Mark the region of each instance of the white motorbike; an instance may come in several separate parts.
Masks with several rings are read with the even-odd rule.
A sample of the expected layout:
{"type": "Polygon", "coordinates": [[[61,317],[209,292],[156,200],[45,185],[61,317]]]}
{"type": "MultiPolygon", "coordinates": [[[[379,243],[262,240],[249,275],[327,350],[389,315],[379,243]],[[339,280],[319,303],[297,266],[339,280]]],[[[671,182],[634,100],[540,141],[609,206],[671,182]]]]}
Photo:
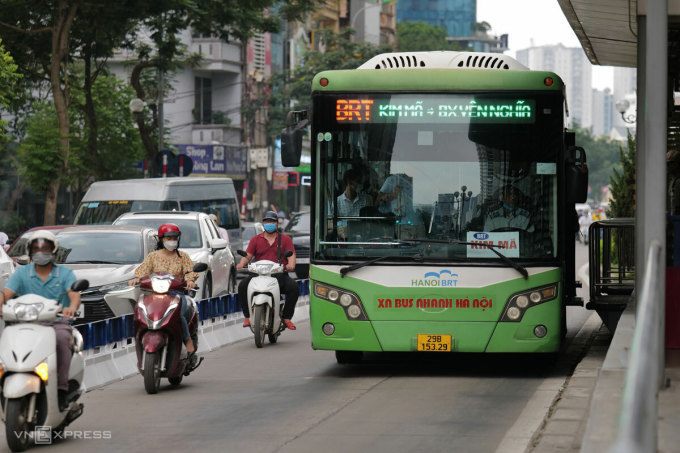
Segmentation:
{"type": "MultiPolygon", "coordinates": [[[[58,302],[33,294],[29,294],[7,301],[2,308],[2,315],[6,325],[0,339],[0,373],[2,416],[6,429],[6,440],[11,451],[25,451],[32,440],[37,444],[47,444],[83,413],[83,405],[77,402],[84,390],[82,385],[84,373],[83,338],[76,329],[72,329],[74,347],[69,370],[69,387],[66,399],[67,407],[62,411],[58,405],[56,335],[50,323],[58,319],[61,308],[58,302]]],[[[90,284],[85,280],[77,280],[70,289],[83,292],[90,284]]]]}
{"type": "MultiPolygon", "coordinates": [[[[283,304],[277,279],[272,275],[284,272],[284,265],[266,260],[262,260],[248,264],[247,272],[256,275],[250,280],[247,290],[247,296],[248,304],[251,315],[251,330],[254,334],[256,348],[263,348],[265,334],[268,338],[270,343],[276,343],[280,334],[285,328],[281,316],[283,309],[283,304]]],[[[293,252],[286,252],[285,257],[291,257],[293,252]]],[[[238,253],[242,256],[246,256],[245,252],[239,250],[238,253]]]]}

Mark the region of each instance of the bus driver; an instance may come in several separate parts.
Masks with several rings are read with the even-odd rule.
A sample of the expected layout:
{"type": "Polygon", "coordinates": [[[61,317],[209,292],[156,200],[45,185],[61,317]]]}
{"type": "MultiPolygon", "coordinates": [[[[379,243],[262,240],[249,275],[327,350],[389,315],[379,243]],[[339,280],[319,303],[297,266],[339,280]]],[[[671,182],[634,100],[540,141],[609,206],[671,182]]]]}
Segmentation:
{"type": "Polygon", "coordinates": [[[510,185],[506,185],[501,191],[501,199],[498,208],[490,211],[485,218],[484,227],[484,231],[491,232],[499,230],[523,230],[529,233],[533,233],[535,229],[531,219],[531,214],[526,210],[519,207],[519,203],[521,195],[518,189],[510,185]]]}

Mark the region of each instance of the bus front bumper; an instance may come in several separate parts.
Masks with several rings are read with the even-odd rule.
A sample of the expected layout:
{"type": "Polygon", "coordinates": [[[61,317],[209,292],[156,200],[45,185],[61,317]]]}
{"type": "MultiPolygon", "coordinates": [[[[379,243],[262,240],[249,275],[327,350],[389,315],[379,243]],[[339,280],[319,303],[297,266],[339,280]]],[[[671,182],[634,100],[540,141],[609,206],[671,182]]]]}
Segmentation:
{"type": "Polygon", "coordinates": [[[349,321],[340,306],[325,303],[315,304],[311,311],[312,345],[313,349],[376,352],[386,351],[397,352],[417,351],[417,338],[418,334],[435,335],[451,335],[451,352],[479,353],[483,352],[504,353],[546,353],[559,351],[562,340],[559,302],[555,301],[539,305],[527,310],[520,322],[480,322],[421,320],[407,321],[349,321]],[[536,332],[543,334],[543,327],[546,335],[538,336],[536,332]]]}

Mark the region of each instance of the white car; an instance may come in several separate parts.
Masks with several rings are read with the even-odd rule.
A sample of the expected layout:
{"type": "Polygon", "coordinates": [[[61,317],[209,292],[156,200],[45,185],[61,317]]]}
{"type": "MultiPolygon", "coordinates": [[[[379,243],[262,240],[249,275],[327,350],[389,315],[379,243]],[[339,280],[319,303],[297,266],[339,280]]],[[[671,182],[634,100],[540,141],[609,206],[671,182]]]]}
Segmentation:
{"type": "Polygon", "coordinates": [[[216,225],[207,213],[175,211],[171,212],[136,212],[123,214],[115,220],[114,225],[141,225],[156,229],[163,223],[175,223],[181,230],[181,235],[179,249],[187,253],[194,263],[202,262],[208,264],[208,270],[202,274],[198,281],[200,299],[224,295],[235,292],[236,288],[236,282],[235,259],[229,247],[229,242],[221,238],[216,225]]]}

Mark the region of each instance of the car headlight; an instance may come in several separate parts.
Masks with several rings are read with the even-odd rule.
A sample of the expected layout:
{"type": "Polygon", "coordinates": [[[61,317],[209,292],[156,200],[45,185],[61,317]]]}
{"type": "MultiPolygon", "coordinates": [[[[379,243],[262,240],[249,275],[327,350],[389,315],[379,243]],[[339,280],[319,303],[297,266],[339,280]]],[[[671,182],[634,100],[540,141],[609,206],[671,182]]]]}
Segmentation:
{"type": "Polygon", "coordinates": [[[160,294],[166,293],[169,291],[171,284],[171,280],[167,279],[152,278],[151,284],[153,292],[160,294]]]}
{"type": "Polygon", "coordinates": [[[512,295],[506,304],[501,321],[510,322],[517,322],[521,321],[524,314],[527,310],[534,306],[554,299],[557,295],[557,284],[531,289],[512,295]]]}
{"type": "Polygon", "coordinates": [[[19,304],[15,306],[14,311],[16,318],[20,321],[24,321],[28,322],[37,320],[40,312],[43,307],[43,303],[36,303],[32,304],[19,304]]]}
{"type": "Polygon", "coordinates": [[[99,290],[104,293],[113,291],[117,291],[125,289],[129,287],[127,280],[123,281],[109,284],[101,286],[99,290]]]}

